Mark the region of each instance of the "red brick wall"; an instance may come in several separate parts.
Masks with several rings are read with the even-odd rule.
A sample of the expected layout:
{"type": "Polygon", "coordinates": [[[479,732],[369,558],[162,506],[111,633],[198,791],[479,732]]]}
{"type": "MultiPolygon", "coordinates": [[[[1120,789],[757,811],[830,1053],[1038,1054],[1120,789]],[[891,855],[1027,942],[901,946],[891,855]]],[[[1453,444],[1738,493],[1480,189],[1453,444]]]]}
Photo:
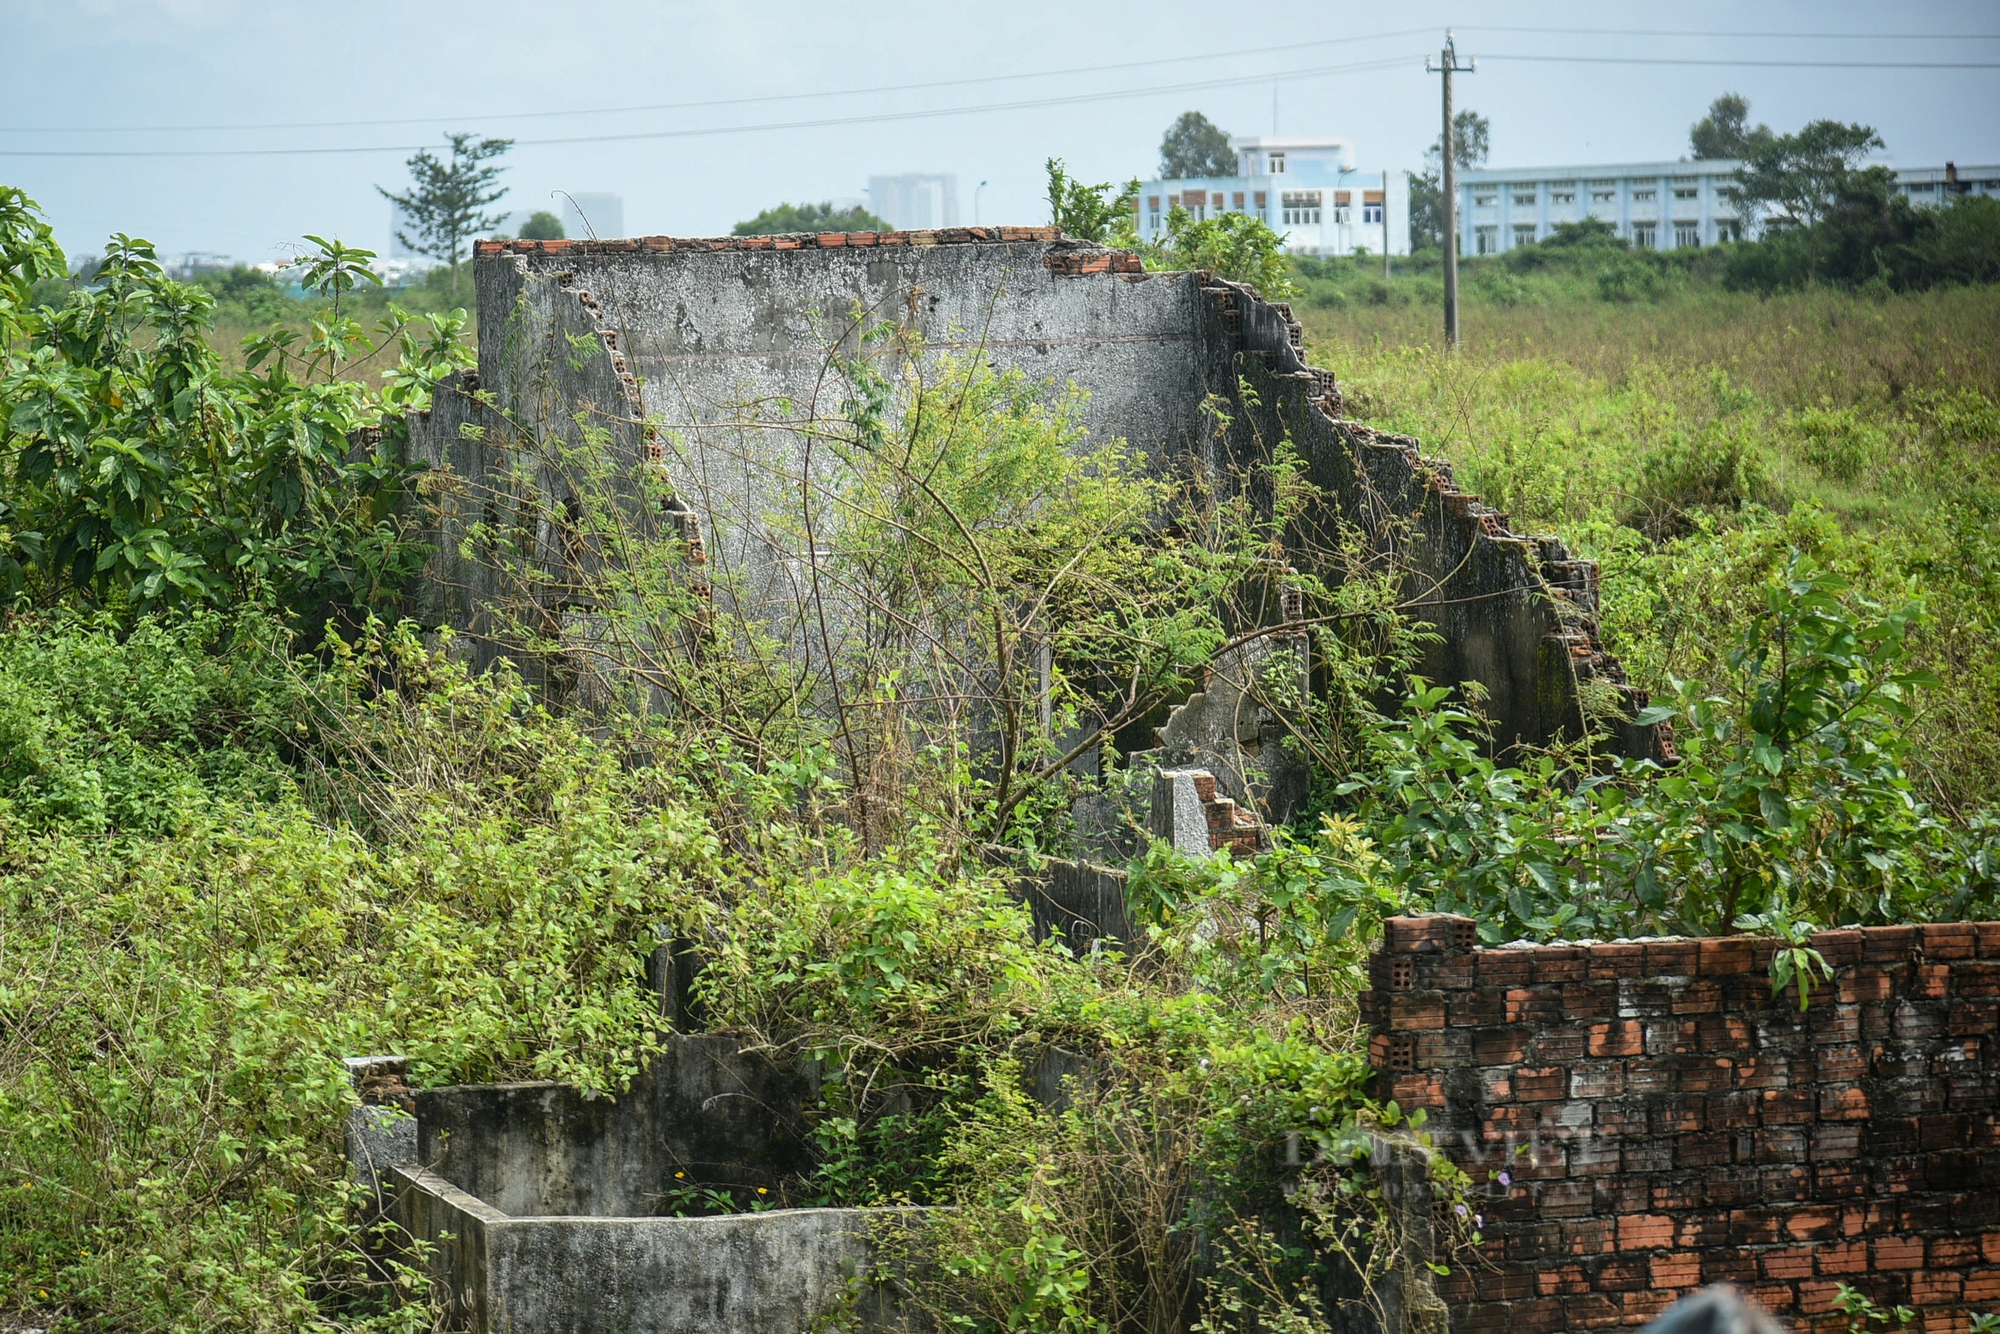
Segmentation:
{"type": "Polygon", "coordinates": [[[1824,931],[1812,941],[1838,972],[1801,1015],[1793,991],[1774,999],[1767,974],[1773,943],[1742,937],[1494,950],[1475,948],[1469,919],[1433,915],[1390,920],[1363,999],[1380,1094],[1429,1111],[1436,1143],[1481,1184],[1484,1244],[1440,1283],[1456,1334],[1526,1334],[1642,1323],[1697,1286],[1732,1281],[1789,1322],[1844,1332],[1844,1318],[1826,1316],[1838,1282],[1920,1309],[1922,1334],[1966,1330],[1970,1311],[2000,1311],[2000,922],[1824,931]]]}

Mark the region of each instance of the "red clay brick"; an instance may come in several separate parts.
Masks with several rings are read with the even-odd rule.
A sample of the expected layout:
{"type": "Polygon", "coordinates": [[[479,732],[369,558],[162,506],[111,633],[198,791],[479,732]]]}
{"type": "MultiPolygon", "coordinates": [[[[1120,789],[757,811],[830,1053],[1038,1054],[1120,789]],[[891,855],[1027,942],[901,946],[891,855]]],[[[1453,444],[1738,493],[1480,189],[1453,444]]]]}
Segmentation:
{"type": "Polygon", "coordinates": [[[1675,1232],[1675,1222],[1670,1216],[1641,1214],[1623,1217],[1618,1220],[1618,1246],[1621,1251],[1656,1249],[1672,1245],[1675,1232]]]}
{"type": "Polygon", "coordinates": [[[1919,1269],[1924,1263],[1924,1241],[1919,1237],[1879,1237],[1873,1243],[1873,1261],[1875,1270],[1919,1269]]]}
{"type": "Polygon", "coordinates": [[[1697,1287],[1701,1280],[1701,1267],[1699,1254],[1684,1252],[1655,1254],[1650,1261],[1650,1276],[1655,1289],[1677,1289],[1697,1287]]]}
{"type": "Polygon", "coordinates": [[[1869,1266],[1868,1243],[1862,1240],[1840,1242],[1832,1241],[1822,1242],[1813,1249],[1817,1272],[1823,1275],[1840,1275],[1866,1272],[1869,1266]]]}
{"type": "Polygon", "coordinates": [[[1700,942],[1699,959],[1699,972],[1706,977],[1735,977],[1750,971],[1752,964],[1751,941],[1747,936],[1706,938],[1700,942]]]}
{"type": "Polygon", "coordinates": [[[1857,1087],[1821,1089],[1820,1098],[1821,1119],[1829,1121],[1868,1120],[1869,1115],[1869,1099],[1865,1091],[1857,1087]]]}
{"type": "Polygon", "coordinates": [[[1777,1280],[1793,1280],[1810,1277],[1814,1274],[1813,1247],[1797,1246],[1762,1252],[1759,1257],[1760,1268],[1766,1278],[1777,1280]]]}
{"type": "Polygon", "coordinates": [[[1618,979],[1643,977],[1646,972],[1644,944],[1605,944],[1589,947],[1587,951],[1588,975],[1593,979],[1618,979]]]}
{"type": "Polygon", "coordinates": [[[1588,1050],[1592,1057],[1629,1057],[1642,1055],[1645,1049],[1643,1025],[1630,1020],[1608,1023],[1590,1024],[1588,1050]]]}
{"type": "Polygon", "coordinates": [[[2000,1301],[2000,1269],[1986,1268],[1965,1274],[1962,1299],[1967,1302],[1986,1303],[2000,1301]]]}
{"type": "Polygon", "coordinates": [[[1921,1308],[1960,1301],[1965,1282],[1962,1274],[1952,1271],[1928,1270],[1911,1275],[1910,1304],[1921,1308]]]}

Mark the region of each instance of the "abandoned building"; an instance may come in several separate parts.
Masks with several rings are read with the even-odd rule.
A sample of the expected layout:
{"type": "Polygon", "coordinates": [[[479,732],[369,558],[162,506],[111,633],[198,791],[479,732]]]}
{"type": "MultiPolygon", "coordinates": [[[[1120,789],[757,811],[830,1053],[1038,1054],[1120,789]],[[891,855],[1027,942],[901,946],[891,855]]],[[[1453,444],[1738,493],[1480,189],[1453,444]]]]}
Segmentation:
{"type": "MultiPolygon", "coordinates": [[[[507,516],[524,468],[537,491],[574,506],[581,468],[656,469],[670,488],[667,513],[646,520],[684,545],[694,577],[738,600],[738,611],[790,635],[802,655],[838,653],[841,619],[800,614],[820,594],[818,546],[776,519],[814,472],[812,434],[853,392],[838,363],[883,323],[917,335],[922,359],[977,356],[1045,385],[1084,391],[1087,439],[1123,439],[1160,469],[1194,470],[1227,487],[1288,440],[1328,502],[1292,525],[1285,540],[1302,551],[1360,533],[1375,562],[1398,571],[1406,612],[1438,630],[1419,668],[1431,681],[1476,683],[1499,745],[1541,744],[1594,726],[1630,755],[1669,754],[1671,732],[1628,722],[1642,703],[1598,640],[1596,570],[1553,537],[1515,534],[1504,515],[1453,484],[1450,464],[1422,456],[1417,442],[1346,420],[1334,375],[1308,364],[1291,310],[1205,272],[1144,273],[1136,255],[1063,239],[1054,228],[962,228],[938,232],[481,244],[475,261],[480,311],[478,372],[446,387],[413,429],[412,452],[463,487],[441,495],[438,554],[423,584],[419,615],[456,628],[482,655],[514,650],[494,621],[507,577],[469,551],[472,537],[512,522],[530,529],[528,563],[566,560],[561,515],[507,516]],[[543,442],[525,458],[522,439],[543,442]]],[[[1247,692],[1303,611],[1281,592],[1254,613],[1274,630],[1211,667],[1211,686],[1124,751],[1159,748],[1158,765],[1208,769],[1250,821],[1281,820],[1300,785],[1247,692]]],[[[593,618],[545,591],[548,641],[589,656],[593,618]]]]}
{"type": "MultiPolygon", "coordinates": [[[[1599,642],[1595,569],[1551,537],[1520,535],[1417,444],[1346,419],[1334,375],[1308,365],[1290,310],[1204,272],[1145,273],[1136,257],[1035,228],[959,228],[927,233],[479,244],[479,371],[448,384],[413,430],[413,453],[469,489],[439,488],[439,549],[420,595],[423,613],[484,655],[521,652],[491,615],[507,576],[468,553],[505,517],[492,506],[525,466],[540,492],[561,494],[577,456],[618,473],[661,469],[672,501],[658,519],[697,588],[712,578],[815,653],[834,632],[792,617],[818,553],[769,520],[774,498],[812,470],[806,425],[841,406],[839,363],[880,320],[920,333],[924,357],[981,353],[998,367],[1089,392],[1084,424],[1160,459],[1227,477],[1278,439],[1290,440],[1330,506],[1304,523],[1354,531],[1397,563],[1408,610],[1437,628],[1421,670],[1433,681],[1478,683],[1499,745],[1542,744],[1594,724],[1628,755],[1671,757],[1672,733],[1630,722],[1643,702],[1599,642]],[[508,425],[558,441],[575,457],[522,459],[508,425]]],[[[1380,1334],[1526,1334],[1643,1324],[1704,1284],[1733,1282],[1781,1318],[1835,1331],[1834,1287],[1865,1273],[1880,1301],[1915,1307],[1923,1334],[1963,1334],[1975,1312],[2000,1310],[2000,924],[1869,928],[1815,936],[1838,977],[1803,1004],[1769,988],[1770,942],[1740,938],[1478,948],[1470,920],[1435,915],[1390,920],[1362,1005],[1381,1096],[1430,1110],[1436,1145],[1487,1195],[1481,1251],[1438,1278],[1414,1255],[1382,1296],[1380,1334]]],[[[795,1157],[811,1073],[740,1053],[726,1035],[686,1036],[616,1104],[547,1084],[409,1091],[395,1057],[357,1062],[367,1101],[349,1125],[356,1170],[431,1255],[460,1316],[477,1329],[792,1331],[847,1303],[878,1325],[896,1314],[874,1247],[898,1210],[792,1210],[673,1218],[677,1173],[750,1187],[795,1157]]],[[[1298,602],[1279,595],[1260,614],[1270,628],[1158,723],[1150,764],[1097,775],[1103,803],[1137,808],[1138,828],[1190,851],[1247,847],[1296,800],[1297,779],[1247,683],[1283,661],[1298,602]]],[[[1039,931],[1129,939],[1120,873],[1083,861],[1042,866],[1027,879],[1039,931]]],[[[588,651],[592,609],[550,604],[544,648],[588,651]]],[[[1079,809],[1087,859],[1121,861],[1132,828],[1079,809]]],[[[1373,1166],[1389,1180],[1427,1180],[1415,1142],[1384,1139],[1373,1166]]],[[[542,519],[527,561],[573,560],[557,520],[542,519]]],[[[1033,1075],[1039,1097],[1060,1097],[1058,1061],[1033,1075]]],[[[1430,1197],[1413,1183],[1397,1206],[1421,1214],[1430,1197]]]]}

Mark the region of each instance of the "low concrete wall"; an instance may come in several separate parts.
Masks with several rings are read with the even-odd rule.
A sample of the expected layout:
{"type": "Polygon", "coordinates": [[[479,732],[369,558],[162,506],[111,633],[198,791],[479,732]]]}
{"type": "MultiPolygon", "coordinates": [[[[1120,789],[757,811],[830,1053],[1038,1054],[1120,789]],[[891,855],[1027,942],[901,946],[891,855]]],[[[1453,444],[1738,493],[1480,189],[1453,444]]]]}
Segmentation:
{"type": "Polygon", "coordinates": [[[734,1034],[672,1035],[663,1053],[619,1099],[587,1098],[570,1085],[540,1082],[448,1087],[417,1092],[417,1161],[509,1215],[645,1216],[668,1212],[665,1193],[677,1186],[764,1187],[778,1194],[787,1178],[810,1169],[802,1107],[814,1097],[811,1082],[799,1069],[742,1050],[734,1034]]]}
{"type": "Polygon", "coordinates": [[[510,1215],[421,1167],[390,1168],[391,1216],[412,1238],[433,1245],[432,1274],[445,1290],[452,1317],[482,1334],[492,1331],[592,1334],[794,1334],[820,1320],[850,1312],[863,1328],[884,1328],[898,1318],[892,1288],[876,1280],[876,1237],[918,1212],[904,1209],[807,1209],[701,1218],[641,1218],[510,1215]]]}

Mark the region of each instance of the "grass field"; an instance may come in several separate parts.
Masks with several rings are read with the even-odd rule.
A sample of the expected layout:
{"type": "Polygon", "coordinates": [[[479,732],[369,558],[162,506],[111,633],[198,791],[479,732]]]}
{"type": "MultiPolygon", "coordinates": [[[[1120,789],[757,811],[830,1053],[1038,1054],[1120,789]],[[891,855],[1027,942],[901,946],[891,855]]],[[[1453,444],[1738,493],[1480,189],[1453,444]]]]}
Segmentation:
{"type": "Polygon", "coordinates": [[[1380,280],[1378,263],[1304,265],[1299,311],[1317,362],[1336,370],[1352,416],[1423,439],[1427,451],[1454,461],[1461,481],[1510,512],[1518,529],[1559,532],[1604,565],[1607,636],[1642,683],[1711,673],[1753,609],[1746,592],[1796,548],[1814,552],[1877,602],[1922,598],[1932,615],[1920,652],[1943,683],[1923,700],[1916,730],[1918,767],[1933,799],[1960,816],[1993,802],[2000,789],[2000,363],[2000,289],[1958,288],[1911,294],[1817,290],[1767,297],[1728,291],[1694,265],[1635,298],[1616,270],[1520,274],[1474,261],[1464,268],[1461,351],[1442,353],[1441,283],[1433,270],[1380,280]]]}

